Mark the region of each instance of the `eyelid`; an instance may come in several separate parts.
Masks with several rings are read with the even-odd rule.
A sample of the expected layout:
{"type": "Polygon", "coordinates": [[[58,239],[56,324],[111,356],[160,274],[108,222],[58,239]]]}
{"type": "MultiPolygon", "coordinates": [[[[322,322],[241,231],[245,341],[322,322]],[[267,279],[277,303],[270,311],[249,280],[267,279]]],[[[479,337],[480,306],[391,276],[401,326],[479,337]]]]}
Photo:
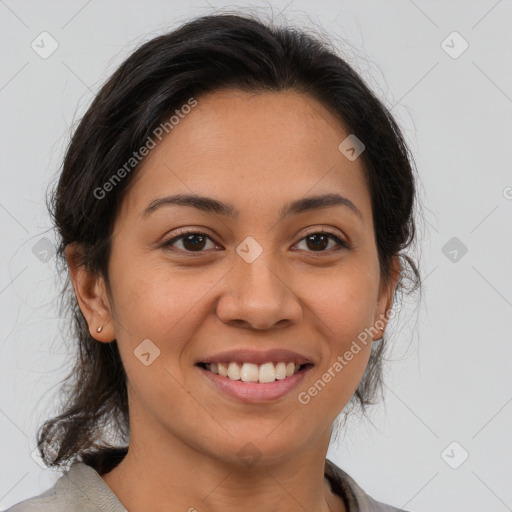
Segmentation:
{"type": "Polygon", "coordinates": [[[342,235],[336,232],[332,231],[327,228],[323,227],[314,227],[310,228],[307,228],[307,229],[306,233],[302,236],[300,240],[301,240],[306,236],[308,236],[312,234],[316,234],[320,233],[332,235],[336,237],[341,239],[342,235]]]}

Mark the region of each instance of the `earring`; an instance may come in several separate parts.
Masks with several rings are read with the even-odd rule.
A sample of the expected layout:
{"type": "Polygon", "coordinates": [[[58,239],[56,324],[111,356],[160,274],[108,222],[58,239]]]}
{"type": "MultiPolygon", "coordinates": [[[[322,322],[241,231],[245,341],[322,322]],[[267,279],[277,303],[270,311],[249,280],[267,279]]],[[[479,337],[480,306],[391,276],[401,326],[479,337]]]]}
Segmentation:
{"type": "Polygon", "coordinates": [[[103,328],[103,326],[99,326],[96,330],[97,333],[101,333],[101,332],[103,328]]]}

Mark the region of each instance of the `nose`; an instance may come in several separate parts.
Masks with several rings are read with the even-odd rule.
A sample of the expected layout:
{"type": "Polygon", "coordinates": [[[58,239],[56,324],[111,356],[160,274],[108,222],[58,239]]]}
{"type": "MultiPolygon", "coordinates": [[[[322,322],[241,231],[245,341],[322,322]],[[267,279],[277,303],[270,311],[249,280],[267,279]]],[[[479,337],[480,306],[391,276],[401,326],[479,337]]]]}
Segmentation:
{"type": "Polygon", "coordinates": [[[225,278],[227,287],[217,303],[217,315],[223,322],[238,327],[262,330],[281,328],[298,323],[302,317],[302,306],[294,291],[289,273],[284,271],[271,257],[266,257],[268,252],[264,251],[253,263],[248,263],[238,256],[235,259],[234,265],[225,278]]]}

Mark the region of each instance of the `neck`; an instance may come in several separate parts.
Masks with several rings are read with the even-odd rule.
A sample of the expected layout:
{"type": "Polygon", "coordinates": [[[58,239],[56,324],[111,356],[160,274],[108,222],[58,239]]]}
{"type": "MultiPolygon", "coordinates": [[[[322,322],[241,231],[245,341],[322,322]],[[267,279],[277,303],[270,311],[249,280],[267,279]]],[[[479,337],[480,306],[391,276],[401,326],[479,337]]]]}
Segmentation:
{"type": "Polygon", "coordinates": [[[292,512],[299,510],[314,510],[320,512],[346,512],[341,498],[333,494],[327,481],[324,477],[324,464],[330,437],[330,430],[316,443],[305,451],[280,459],[264,457],[255,462],[248,461],[242,462],[237,456],[220,458],[200,451],[186,444],[166,431],[155,432],[141,427],[139,422],[139,428],[132,430],[128,452],[119,465],[102,477],[127,510],[179,512],[212,512],[221,510],[225,512],[238,512],[242,507],[245,512],[258,512],[265,509],[292,512]]]}

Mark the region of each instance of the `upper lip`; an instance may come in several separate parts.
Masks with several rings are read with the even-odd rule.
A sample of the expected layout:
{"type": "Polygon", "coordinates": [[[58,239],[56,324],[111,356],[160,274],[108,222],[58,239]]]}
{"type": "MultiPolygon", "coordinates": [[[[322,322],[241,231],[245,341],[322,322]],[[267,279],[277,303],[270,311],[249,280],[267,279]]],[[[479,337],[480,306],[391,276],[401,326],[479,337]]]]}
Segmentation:
{"type": "Polygon", "coordinates": [[[197,361],[196,364],[201,363],[216,363],[223,362],[227,363],[231,362],[261,364],[268,362],[293,362],[300,365],[314,363],[307,357],[299,353],[289,350],[288,349],[272,349],[261,351],[257,351],[253,349],[234,349],[209,356],[197,361]]]}

